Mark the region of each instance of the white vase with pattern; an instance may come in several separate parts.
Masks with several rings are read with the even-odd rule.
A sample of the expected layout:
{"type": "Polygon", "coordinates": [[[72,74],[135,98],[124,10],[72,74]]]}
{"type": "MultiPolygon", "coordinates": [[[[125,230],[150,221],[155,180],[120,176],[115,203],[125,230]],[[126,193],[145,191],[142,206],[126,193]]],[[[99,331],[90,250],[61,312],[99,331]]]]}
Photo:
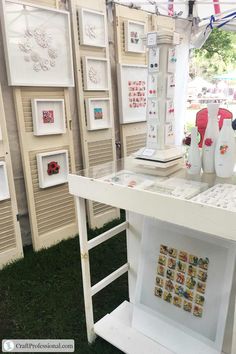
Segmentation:
{"type": "Polygon", "coordinates": [[[188,158],[186,164],[188,174],[194,175],[199,174],[200,174],[201,170],[201,160],[200,151],[198,146],[197,137],[198,131],[197,127],[193,127],[191,130],[191,143],[188,152],[188,158]]]}
{"type": "Polygon", "coordinates": [[[217,176],[223,178],[230,178],[233,174],[235,162],[235,136],[234,131],[232,128],[232,123],[231,119],[224,119],[222,128],[220,132],[218,140],[216,145],[215,158],[215,167],[217,176]]]}
{"type": "Polygon", "coordinates": [[[202,163],[203,171],[206,173],[215,173],[215,152],[216,144],[219,134],[218,114],[219,108],[219,104],[217,103],[210,103],[207,105],[208,111],[208,121],[204,137],[202,151],[202,163]]]}

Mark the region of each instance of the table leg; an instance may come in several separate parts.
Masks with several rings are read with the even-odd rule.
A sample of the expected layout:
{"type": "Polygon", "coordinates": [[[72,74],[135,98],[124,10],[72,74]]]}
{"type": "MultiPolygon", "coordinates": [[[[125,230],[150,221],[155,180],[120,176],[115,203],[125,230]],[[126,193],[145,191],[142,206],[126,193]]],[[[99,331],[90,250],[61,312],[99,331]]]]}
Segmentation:
{"type": "Polygon", "coordinates": [[[86,210],[85,199],[76,196],[76,204],[77,218],[79,231],[79,235],[81,258],[82,276],[84,297],[85,313],[87,330],[87,334],[88,342],[91,343],[95,340],[96,336],[94,332],[94,326],[93,307],[91,291],[91,281],[90,266],[89,257],[88,242],[87,229],[86,210]]]}

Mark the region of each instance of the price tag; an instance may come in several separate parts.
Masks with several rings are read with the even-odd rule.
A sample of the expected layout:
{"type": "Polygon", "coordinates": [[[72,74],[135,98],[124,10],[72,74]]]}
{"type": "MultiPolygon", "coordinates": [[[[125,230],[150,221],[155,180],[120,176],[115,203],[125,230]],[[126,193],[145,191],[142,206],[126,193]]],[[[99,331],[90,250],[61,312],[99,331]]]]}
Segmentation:
{"type": "Polygon", "coordinates": [[[153,155],[155,151],[156,150],[150,149],[145,149],[142,154],[144,156],[148,156],[149,157],[153,156],[153,155]]]}

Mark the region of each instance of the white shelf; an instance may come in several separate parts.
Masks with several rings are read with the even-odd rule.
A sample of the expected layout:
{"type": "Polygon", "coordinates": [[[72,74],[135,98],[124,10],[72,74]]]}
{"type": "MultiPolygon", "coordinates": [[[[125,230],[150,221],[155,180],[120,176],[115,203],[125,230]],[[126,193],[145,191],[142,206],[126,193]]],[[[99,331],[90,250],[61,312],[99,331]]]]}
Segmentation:
{"type": "Polygon", "coordinates": [[[174,353],[146,336],[132,327],[132,323],[133,305],[127,301],[125,301],[113,311],[105,316],[94,325],[94,330],[96,334],[122,351],[127,354],[174,354],[174,353]]]}
{"type": "Polygon", "coordinates": [[[104,317],[94,325],[94,329],[96,334],[104,339],[125,353],[130,354],[175,354],[147,337],[140,332],[131,327],[133,306],[130,302],[125,301],[111,313],[104,317]]]}

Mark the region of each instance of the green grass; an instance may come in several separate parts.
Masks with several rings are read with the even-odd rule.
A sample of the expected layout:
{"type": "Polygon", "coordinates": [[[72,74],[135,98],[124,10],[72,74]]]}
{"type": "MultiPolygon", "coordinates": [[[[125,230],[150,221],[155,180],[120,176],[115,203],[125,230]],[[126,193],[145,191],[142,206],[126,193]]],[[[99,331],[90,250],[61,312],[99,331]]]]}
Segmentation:
{"type": "MultiPolygon", "coordinates": [[[[84,309],[81,271],[80,260],[79,239],[77,237],[62,242],[51,248],[35,253],[29,248],[25,249],[25,258],[10,265],[0,271],[0,339],[9,338],[28,339],[74,339],[76,344],[75,352],[81,354],[89,354],[93,353],[106,354],[121,353],[120,351],[98,337],[93,345],[87,345],[84,309]]],[[[90,252],[92,279],[92,285],[126,262],[126,248],[125,233],[120,235],[99,246],[90,252]]],[[[112,311],[115,307],[128,298],[127,281],[127,276],[125,275],[94,296],[94,311],[95,321],[112,311]]],[[[99,229],[88,232],[91,238],[115,225],[121,221],[117,220],[99,229]]]]}

